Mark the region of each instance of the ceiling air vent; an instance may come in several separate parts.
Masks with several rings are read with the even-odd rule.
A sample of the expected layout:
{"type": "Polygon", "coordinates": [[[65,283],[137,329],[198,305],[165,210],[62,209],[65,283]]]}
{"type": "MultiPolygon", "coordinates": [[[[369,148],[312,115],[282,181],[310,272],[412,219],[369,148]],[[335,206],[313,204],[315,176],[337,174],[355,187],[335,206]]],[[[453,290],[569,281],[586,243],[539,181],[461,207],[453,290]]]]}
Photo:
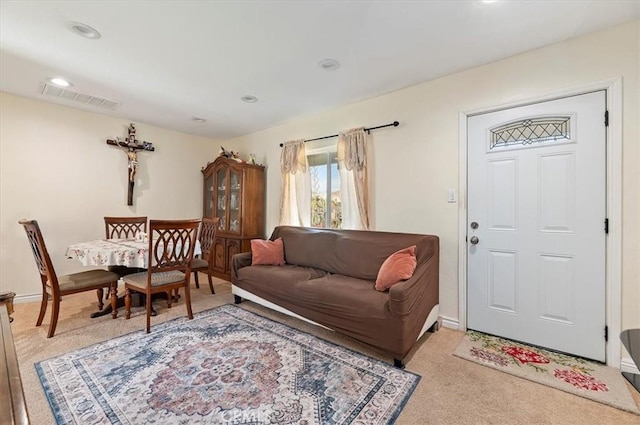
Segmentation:
{"type": "Polygon", "coordinates": [[[78,92],[69,88],[63,88],[51,84],[43,83],[42,94],[65,99],[84,104],[112,110],[120,106],[119,102],[114,101],[104,98],[81,93],[78,92]]]}

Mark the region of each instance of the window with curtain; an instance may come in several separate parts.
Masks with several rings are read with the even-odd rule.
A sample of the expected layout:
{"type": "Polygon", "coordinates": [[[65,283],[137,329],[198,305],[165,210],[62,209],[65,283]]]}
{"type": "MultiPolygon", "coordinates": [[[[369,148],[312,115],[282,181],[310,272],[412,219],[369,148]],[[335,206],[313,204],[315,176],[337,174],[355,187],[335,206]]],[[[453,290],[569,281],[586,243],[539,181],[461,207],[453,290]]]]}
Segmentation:
{"type": "Polygon", "coordinates": [[[313,150],[307,157],[311,183],[311,227],[340,229],[342,226],[342,208],[340,184],[340,175],[338,169],[337,151],[335,146],[330,146],[325,148],[313,150]]]}
{"type": "Polygon", "coordinates": [[[281,212],[280,224],[322,228],[369,230],[370,225],[369,212],[369,196],[366,146],[367,134],[362,127],[339,134],[338,141],[313,143],[308,146],[301,140],[285,143],[281,157],[282,183],[281,212]]]}

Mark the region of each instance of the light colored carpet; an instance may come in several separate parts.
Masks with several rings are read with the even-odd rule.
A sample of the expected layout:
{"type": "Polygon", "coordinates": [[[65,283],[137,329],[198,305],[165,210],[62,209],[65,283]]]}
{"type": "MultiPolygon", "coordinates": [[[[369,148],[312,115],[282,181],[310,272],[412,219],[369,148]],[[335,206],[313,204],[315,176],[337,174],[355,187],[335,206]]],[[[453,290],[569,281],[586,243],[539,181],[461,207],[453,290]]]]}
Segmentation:
{"type": "Polygon", "coordinates": [[[637,414],[640,412],[634,401],[624,378],[617,369],[583,359],[518,343],[510,340],[469,330],[462,339],[454,354],[459,357],[508,373],[603,403],[637,414]]]}
{"type": "MultiPolygon", "coordinates": [[[[463,332],[443,328],[434,334],[427,333],[408,357],[407,370],[421,375],[422,379],[397,420],[397,424],[475,424],[543,425],[547,424],[570,425],[601,424],[640,425],[637,415],[504,373],[455,357],[453,353],[463,336],[463,332]]],[[[143,328],[145,320],[144,309],[138,309],[130,320],[124,320],[122,308],[120,317],[114,321],[110,316],[92,319],[88,316],[96,309],[95,293],[84,293],[65,297],[61,305],[61,312],[55,337],[46,339],[49,316],[45,317],[43,327],[34,327],[40,303],[16,304],[12,326],[31,423],[37,425],[53,424],[54,420],[35,370],[34,363],[143,328]]],[[[392,360],[357,342],[330,331],[284,315],[246,301],[239,305],[246,309],[347,347],[387,361],[392,360]]],[[[233,302],[229,284],[220,280],[215,280],[216,295],[211,295],[206,284],[192,291],[194,312],[233,302]]],[[[158,317],[152,318],[152,326],[166,320],[186,315],[182,301],[167,309],[165,303],[155,302],[158,317]]],[[[633,398],[640,405],[640,395],[636,393],[633,398]]],[[[206,277],[201,274],[201,282],[206,282],[206,277]]]]}

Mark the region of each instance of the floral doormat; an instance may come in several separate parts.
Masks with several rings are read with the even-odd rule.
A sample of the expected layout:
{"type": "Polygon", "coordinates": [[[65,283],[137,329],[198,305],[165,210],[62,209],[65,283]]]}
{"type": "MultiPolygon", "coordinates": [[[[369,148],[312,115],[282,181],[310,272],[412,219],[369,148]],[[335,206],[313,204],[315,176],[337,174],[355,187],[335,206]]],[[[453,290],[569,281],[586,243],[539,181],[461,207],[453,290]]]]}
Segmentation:
{"type": "Polygon", "coordinates": [[[453,355],[520,377],[590,399],[627,411],[640,414],[638,407],[634,401],[619,370],[580,358],[525,345],[509,340],[473,331],[468,331],[456,349],[453,355]]]}
{"type": "Polygon", "coordinates": [[[36,369],[58,424],[297,424],[390,424],[394,422],[420,380],[420,376],[401,370],[381,361],[368,357],[231,305],[226,305],[197,314],[193,320],[181,318],[153,326],[151,334],[139,331],[67,354],[37,363],[36,369]]]}

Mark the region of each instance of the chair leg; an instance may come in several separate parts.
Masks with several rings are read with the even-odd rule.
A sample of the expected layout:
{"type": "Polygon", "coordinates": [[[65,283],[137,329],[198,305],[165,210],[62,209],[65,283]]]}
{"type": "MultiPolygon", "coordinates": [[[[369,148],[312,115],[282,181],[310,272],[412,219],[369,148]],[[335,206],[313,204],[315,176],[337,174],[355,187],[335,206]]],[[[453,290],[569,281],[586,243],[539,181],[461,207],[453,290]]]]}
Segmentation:
{"type": "Polygon", "coordinates": [[[48,333],[47,338],[50,338],[54,336],[55,331],[57,323],[59,311],[60,297],[52,297],[52,309],[51,322],[50,324],[48,333]]]}
{"type": "Polygon", "coordinates": [[[95,292],[97,292],[98,302],[98,310],[102,310],[104,306],[103,299],[104,294],[103,289],[104,288],[100,288],[95,292]]]}
{"type": "Polygon", "coordinates": [[[151,307],[151,294],[147,292],[146,297],[146,333],[150,333],[150,327],[151,307]]]}
{"type": "Polygon", "coordinates": [[[40,326],[42,323],[44,316],[46,312],[48,301],[48,294],[44,290],[43,294],[40,311],[39,314],[36,324],[36,326],[40,326]]]}
{"type": "Polygon", "coordinates": [[[207,274],[208,278],[209,286],[212,294],[215,294],[214,286],[213,285],[212,276],[209,274],[207,274]]]}
{"type": "Polygon", "coordinates": [[[171,290],[170,290],[166,292],[167,296],[167,302],[168,308],[171,308],[172,303],[171,302],[172,299],[171,294],[171,290]]]}
{"type": "Polygon", "coordinates": [[[125,319],[130,319],[131,311],[130,312],[131,306],[131,291],[129,288],[125,288],[125,319]]]}
{"type": "Polygon", "coordinates": [[[112,319],[116,319],[117,317],[117,283],[111,286],[110,296],[110,300],[112,311],[112,319]]]}
{"type": "Polygon", "coordinates": [[[193,273],[195,281],[195,286],[198,290],[199,288],[199,281],[198,274],[199,274],[197,271],[193,273]]]}
{"type": "Polygon", "coordinates": [[[193,315],[191,306],[190,291],[190,285],[188,284],[186,285],[185,286],[185,301],[187,309],[188,317],[189,319],[193,319],[193,315]]]}

